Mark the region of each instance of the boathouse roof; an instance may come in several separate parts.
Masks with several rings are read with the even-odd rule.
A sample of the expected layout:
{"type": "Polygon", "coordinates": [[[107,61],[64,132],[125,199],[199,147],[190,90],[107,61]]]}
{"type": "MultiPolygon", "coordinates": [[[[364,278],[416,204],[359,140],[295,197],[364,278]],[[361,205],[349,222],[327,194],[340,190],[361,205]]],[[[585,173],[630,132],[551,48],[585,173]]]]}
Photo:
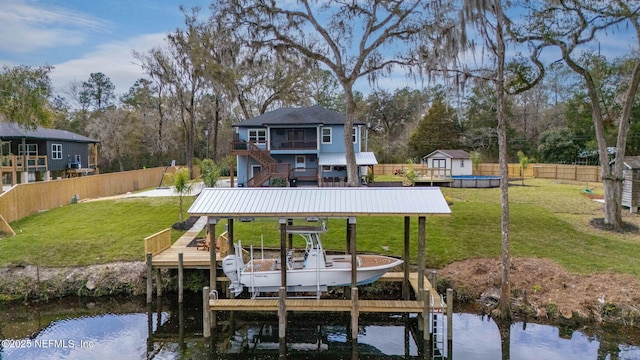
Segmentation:
{"type": "Polygon", "coordinates": [[[277,217],[296,218],[319,217],[390,216],[422,216],[438,214],[450,214],[449,206],[439,188],[435,187],[375,188],[362,187],[357,188],[204,188],[187,212],[194,216],[207,216],[220,218],[263,217],[277,217]]]}

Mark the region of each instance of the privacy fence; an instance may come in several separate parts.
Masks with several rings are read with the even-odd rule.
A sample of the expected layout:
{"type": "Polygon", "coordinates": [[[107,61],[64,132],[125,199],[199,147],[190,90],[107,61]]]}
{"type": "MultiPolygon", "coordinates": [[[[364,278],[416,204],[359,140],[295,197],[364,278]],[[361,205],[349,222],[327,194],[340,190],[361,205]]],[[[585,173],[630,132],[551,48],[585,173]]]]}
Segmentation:
{"type": "MultiPolygon", "coordinates": [[[[571,165],[549,164],[529,164],[526,169],[522,173],[520,164],[508,164],[509,178],[529,177],[553,179],[577,181],[601,182],[600,167],[596,166],[571,165]]],[[[403,172],[411,168],[417,171],[422,171],[428,168],[426,164],[379,164],[374,166],[374,175],[392,175],[398,172],[403,172]]],[[[480,164],[473,168],[473,175],[494,176],[499,176],[499,164],[480,164]]]]}
{"type": "MultiPolygon", "coordinates": [[[[69,204],[80,199],[104,197],[116,195],[147,188],[160,186],[165,167],[131,171],[96,175],[49,181],[18,184],[0,195],[0,213],[9,223],[23,218],[32,214],[69,204]]],[[[168,168],[167,172],[173,171],[173,168],[168,168]]]]}

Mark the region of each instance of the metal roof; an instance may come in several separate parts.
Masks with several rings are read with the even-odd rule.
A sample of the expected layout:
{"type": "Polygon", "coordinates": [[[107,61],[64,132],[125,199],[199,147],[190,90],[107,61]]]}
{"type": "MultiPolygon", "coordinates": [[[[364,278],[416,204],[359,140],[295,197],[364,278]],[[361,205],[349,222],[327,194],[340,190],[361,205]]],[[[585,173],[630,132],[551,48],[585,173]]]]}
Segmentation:
{"type": "Polygon", "coordinates": [[[23,128],[19,124],[15,123],[0,122],[0,138],[4,139],[13,138],[29,138],[36,139],[57,140],[86,143],[98,143],[99,141],[65,130],[51,129],[38,126],[37,128],[32,130],[23,128]]]}
{"type": "MultiPolygon", "coordinates": [[[[324,108],[318,105],[299,108],[282,108],[268,112],[233,125],[235,127],[277,126],[308,125],[341,125],[345,123],[345,115],[335,111],[324,108]]],[[[354,125],[364,124],[354,120],[354,125]]]]}
{"type": "Polygon", "coordinates": [[[454,159],[470,159],[471,155],[467,152],[463,150],[443,150],[439,149],[441,150],[436,150],[429,154],[423,157],[423,159],[425,159],[433,156],[438,153],[439,153],[447,157],[454,159]]]}
{"type": "Polygon", "coordinates": [[[264,217],[299,218],[314,217],[395,216],[423,216],[435,214],[450,214],[450,209],[439,188],[435,187],[375,188],[362,187],[355,188],[204,188],[187,212],[191,215],[221,218],[264,217]]]}
{"type": "MultiPolygon", "coordinates": [[[[328,152],[318,154],[318,162],[320,166],[327,166],[346,165],[346,153],[328,152]]],[[[360,152],[355,153],[356,161],[357,166],[374,165],[378,164],[377,160],[373,152],[360,152]]]]}

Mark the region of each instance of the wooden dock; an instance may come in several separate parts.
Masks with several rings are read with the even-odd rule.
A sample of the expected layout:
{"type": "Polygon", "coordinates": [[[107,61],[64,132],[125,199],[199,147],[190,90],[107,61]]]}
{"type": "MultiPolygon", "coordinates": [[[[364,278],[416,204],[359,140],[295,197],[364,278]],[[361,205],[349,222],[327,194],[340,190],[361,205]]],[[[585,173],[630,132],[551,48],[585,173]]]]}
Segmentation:
{"type": "MultiPolygon", "coordinates": [[[[311,312],[349,312],[353,310],[353,304],[351,300],[329,299],[310,299],[289,298],[285,299],[285,307],[288,311],[311,312]]],[[[215,311],[278,311],[279,299],[210,299],[209,304],[210,310],[215,311]]],[[[359,300],[358,308],[359,312],[415,313],[422,313],[424,309],[424,302],[414,300],[359,300]]],[[[445,304],[426,278],[424,278],[424,289],[431,291],[431,312],[444,312],[445,304]]],[[[403,281],[403,272],[392,272],[384,275],[379,281],[403,281]]],[[[418,287],[418,273],[410,273],[409,281],[416,294],[418,287]]]]}
{"type": "MultiPolygon", "coordinates": [[[[195,223],[191,229],[186,232],[173,244],[168,248],[158,253],[153,255],[152,264],[153,268],[178,268],[178,254],[183,252],[183,267],[186,269],[210,269],[210,256],[209,251],[203,250],[199,250],[194,246],[188,246],[206,226],[207,222],[207,217],[200,217],[200,219],[195,223]]],[[[219,252],[216,259],[221,260],[219,252]]]]}

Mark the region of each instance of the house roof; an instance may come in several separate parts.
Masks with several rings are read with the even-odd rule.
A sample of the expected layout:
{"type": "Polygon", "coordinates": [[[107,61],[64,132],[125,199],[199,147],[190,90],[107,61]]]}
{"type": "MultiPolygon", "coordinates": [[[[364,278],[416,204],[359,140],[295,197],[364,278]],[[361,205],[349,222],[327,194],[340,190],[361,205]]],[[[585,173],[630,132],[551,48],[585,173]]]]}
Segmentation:
{"type": "MultiPolygon", "coordinates": [[[[345,115],[335,111],[327,109],[319,105],[315,105],[310,107],[292,108],[283,108],[268,112],[253,118],[248,119],[232,126],[237,127],[275,126],[281,125],[283,126],[298,125],[343,125],[345,122],[345,115]]],[[[365,123],[354,121],[355,126],[365,123]]]]}
{"type": "Polygon", "coordinates": [[[446,157],[454,159],[470,159],[471,155],[467,152],[463,150],[436,150],[431,153],[423,157],[423,159],[425,159],[433,156],[434,155],[438,154],[438,153],[443,155],[446,157]]]}
{"type": "Polygon", "coordinates": [[[378,188],[362,187],[358,188],[204,188],[187,212],[195,216],[208,216],[216,218],[265,217],[297,218],[318,217],[392,216],[407,216],[414,215],[421,216],[437,214],[451,214],[450,209],[440,189],[436,187],[378,188]]]}
{"type": "MultiPolygon", "coordinates": [[[[320,166],[335,166],[346,165],[346,153],[328,152],[318,154],[318,162],[320,166]]],[[[356,164],[359,166],[374,165],[378,164],[377,160],[373,152],[359,152],[355,154],[356,160],[356,164]]]]}
{"type": "Polygon", "coordinates": [[[625,157],[623,161],[624,162],[624,166],[630,169],[640,169],[640,156],[635,156],[637,157],[625,157]]]}
{"type": "Polygon", "coordinates": [[[21,138],[55,140],[86,143],[99,143],[99,141],[71,132],[63,130],[44,128],[39,126],[35,129],[32,130],[23,128],[19,124],[15,123],[0,122],[0,139],[21,138]]]}

